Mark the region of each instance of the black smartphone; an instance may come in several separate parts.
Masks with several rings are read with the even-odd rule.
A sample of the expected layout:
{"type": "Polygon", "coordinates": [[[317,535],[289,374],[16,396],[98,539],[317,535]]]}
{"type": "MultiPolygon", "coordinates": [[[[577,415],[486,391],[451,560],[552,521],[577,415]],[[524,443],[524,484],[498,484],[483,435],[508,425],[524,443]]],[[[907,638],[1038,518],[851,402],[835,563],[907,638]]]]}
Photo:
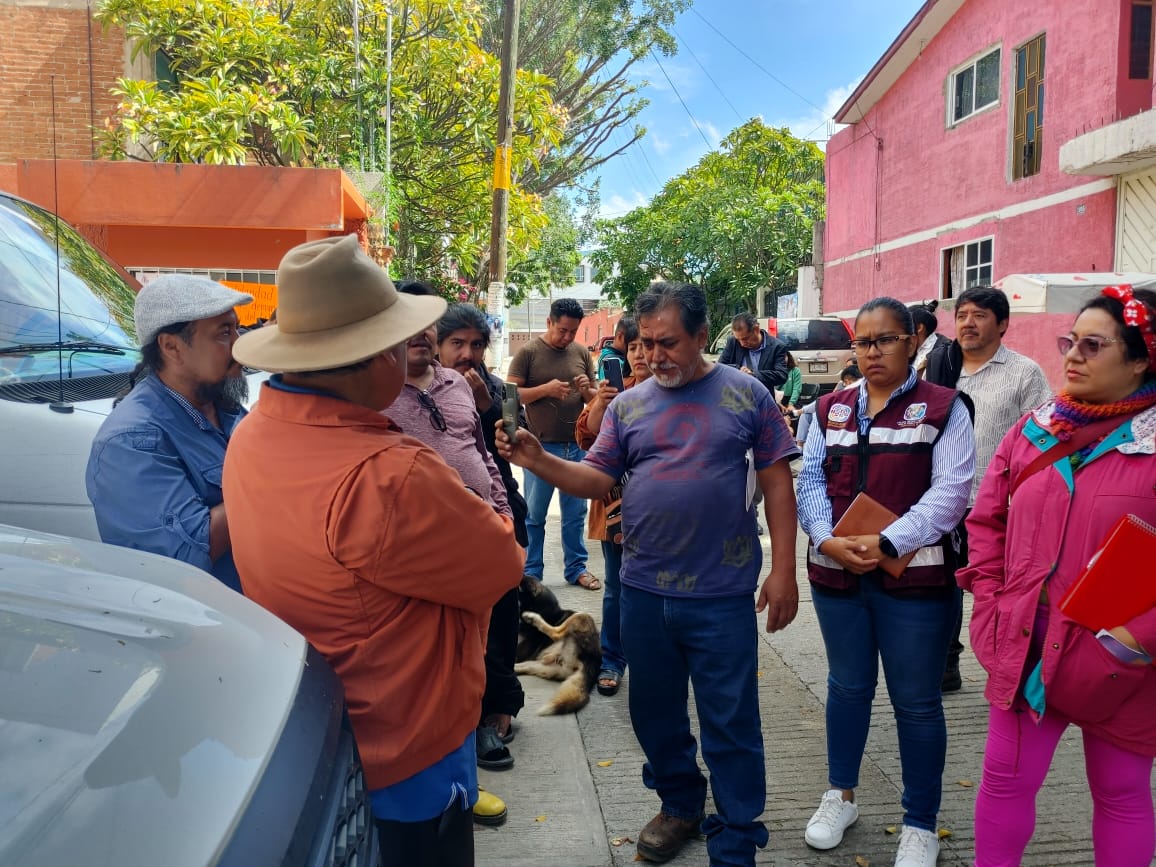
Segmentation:
{"type": "Polygon", "coordinates": [[[516,433],[518,426],[520,407],[517,384],[509,382],[504,382],[504,395],[502,405],[502,418],[504,430],[512,443],[516,441],[516,433]]]}
{"type": "Polygon", "coordinates": [[[625,389],[623,375],[623,363],[621,359],[616,357],[608,357],[603,361],[603,366],[607,382],[621,393],[625,389]]]}

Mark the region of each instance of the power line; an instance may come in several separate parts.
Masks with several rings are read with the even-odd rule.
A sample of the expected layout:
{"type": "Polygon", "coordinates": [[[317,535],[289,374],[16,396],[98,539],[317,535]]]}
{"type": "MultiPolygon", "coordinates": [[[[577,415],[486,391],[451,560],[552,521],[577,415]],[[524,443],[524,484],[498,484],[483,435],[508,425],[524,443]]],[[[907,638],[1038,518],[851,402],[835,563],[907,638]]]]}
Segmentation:
{"type": "MultiPolygon", "coordinates": [[[[631,177],[637,188],[641,189],[646,185],[643,181],[644,171],[643,173],[636,158],[636,149],[632,147],[630,143],[628,141],[623,145],[622,154],[626,159],[631,177]]],[[[625,138],[628,134],[620,128],[614,131],[615,136],[621,135],[625,138]]],[[[651,174],[657,183],[657,177],[651,168],[651,174]]]]}
{"type": "Polygon", "coordinates": [[[696,7],[692,6],[690,8],[699,18],[728,44],[760,70],[786,90],[825,115],[823,107],[817,105],[792,88],[781,79],[768,70],[750,55],[736,44],[713,24],[702,15],[696,7]]]}
{"type": "Polygon", "coordinates": [[[714,150],[714,145],[712,145],[694,117],[681,95],[659,60],[652,47],[650,54],[654,60],[692,122],[692,124],[699,133],[707,147],[708,151],[714,150]]]}
{"type": "Polygon", "coordinates": [[[672,28],[676,38],[687,51],[697,64],[725,101],[735,114],[741,124],[744,119],[742,115],[730,101],[726,93],[717,82],[698,58],[685,40],[672,28]]]}
{"type": "Polygon", "coordinates": [[[638,152],[651,175],[655,181],[659,192],[660,192],[664,185],[654,168],[643,146],[644,138],[638,140],[638,152]]]}

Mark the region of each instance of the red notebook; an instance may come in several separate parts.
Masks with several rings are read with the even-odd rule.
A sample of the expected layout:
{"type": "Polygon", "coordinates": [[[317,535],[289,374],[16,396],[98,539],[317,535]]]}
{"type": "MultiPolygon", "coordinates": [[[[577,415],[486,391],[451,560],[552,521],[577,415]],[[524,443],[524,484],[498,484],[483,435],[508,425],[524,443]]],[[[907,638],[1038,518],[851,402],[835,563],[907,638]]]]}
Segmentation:
{"type": "Polygon", "coordinates": [[[1110,629],[1123,625],[1135,616],[1156,607],[1156,576],[1151,564],[1156,545],[1156,528],[1129,513],[1121,518],[1107,536],[1081,576],[1065,595],[1059,606],[1064,614],[1091,630],[1110,629]]]}

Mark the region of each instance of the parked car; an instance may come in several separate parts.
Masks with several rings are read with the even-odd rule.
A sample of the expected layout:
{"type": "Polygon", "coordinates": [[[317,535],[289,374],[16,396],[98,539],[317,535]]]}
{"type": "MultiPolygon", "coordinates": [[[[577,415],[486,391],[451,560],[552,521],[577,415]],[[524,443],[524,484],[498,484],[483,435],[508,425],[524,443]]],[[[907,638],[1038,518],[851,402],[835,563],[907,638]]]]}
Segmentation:
{"type": "Polygon", "coordinates": [[[342,688],[332,670],[294,629],[198,569],[178,561],[125,548],[0,526],[0,863],[10,867],[57,867],[74,864],[108,867],[297,865],[301,867],[366,867],[377,863],[377,843],[359,758],[343,714],[342,688]]]}
{"type": "MultiPolygon", "coordinates": [[[[85,488],[85,470],[93,438],[139,360],[133,321],[135,289],[130,277],[103,256],[74,229],[43,208],[0,191],[0,444],[0,522],[95,540],[100,538],[85,488]]],[[[250,394],[255,396],[262,376],[250,378],[250,394]]]]}
{"type": "MultiPolygon", "coordinates": [[[[791,319],[764,318],[759,320],[760,327],[783,342],[792,354],[801,371],[808,403],[815,395],[831,392],[839,384],[839,372],[855,359],[849,343],[855,337],[852,327],[842,319],[832,316],[791,319]]],[[[729,321],[711,343],[713,354],[721,353],[732,333],[729,321]]]]}
{"type": "Polygon", "coordinates": [[[839,384],[839,373],[855,358],[849,344],[854,337],[853,329],[843,320],[836,317],[814,317],[816,318],[777,319],[777,336],[792,354],[802,374],[804,386],[813,385],[818,387],[817,394],[824,394],[833,390],[839,384]]]}

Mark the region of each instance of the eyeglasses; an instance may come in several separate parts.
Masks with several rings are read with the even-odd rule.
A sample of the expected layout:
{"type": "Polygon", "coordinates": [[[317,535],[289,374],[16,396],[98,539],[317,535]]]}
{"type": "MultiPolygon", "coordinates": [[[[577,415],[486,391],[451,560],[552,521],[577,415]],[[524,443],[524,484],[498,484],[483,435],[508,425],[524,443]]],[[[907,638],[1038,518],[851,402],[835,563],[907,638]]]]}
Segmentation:
{"type": "Polygon", "coordinates": [[[905,341],[911,335],[885,335],[873,340],[867,339],[856,339],[851,341],[850,345],[856,355],[867,355],[873,347],[878,349],[880,355],[888,355],[894,353],[898,348],[901,341],[905,341]]]}
{"type": "Polygon", "coordinates": [[[1107,344],[1122,342],[1120,339],[1095,336],[1084,337],[1077,340],[1067,335],[1057,337],[1057,346],[1061,354],[1065,356],[1075,347],[1082,358],[1090,360],[1096,358],[1107,344]]]}
{"type": "Polygon", "coordinates": [[[439,408],[433,398],[428,391],[418,391],[418,397],[419,403],[429,413],[431,422],[434,428],[441,432],[447,431],[447,423],[439,408]]]}

